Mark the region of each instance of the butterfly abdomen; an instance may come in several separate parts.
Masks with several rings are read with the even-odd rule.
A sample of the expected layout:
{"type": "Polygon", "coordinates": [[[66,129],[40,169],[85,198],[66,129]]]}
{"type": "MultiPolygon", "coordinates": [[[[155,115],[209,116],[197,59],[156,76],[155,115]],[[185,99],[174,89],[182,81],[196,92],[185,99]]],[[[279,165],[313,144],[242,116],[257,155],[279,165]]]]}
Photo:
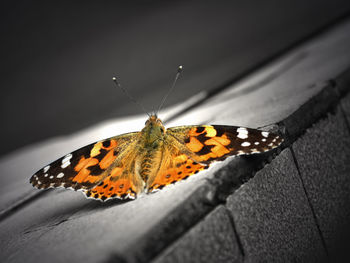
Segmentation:
{"type": "Polygon", "coordinates": [[[143,156],[138,160],[139,165],[137,165],[139,168],[139,174],[142,179],[146,184],[149,179],[149,178],[154,177],[157,173],[159,169],[161,161],[162,161],[162,153],[163,153],[161,145],[157,146],[159,147],[153,148],[144,148],[144,153],[140,156],[143,156]]]}
{"type": "Polygon", "coordinates": [[[152,164],[152,159],[153,153],[147,153],[143,160],[142,159],[141,165],[141,169],[140,174],[143,181],[146,181],[148,177],[151,172],[152,164]]]}

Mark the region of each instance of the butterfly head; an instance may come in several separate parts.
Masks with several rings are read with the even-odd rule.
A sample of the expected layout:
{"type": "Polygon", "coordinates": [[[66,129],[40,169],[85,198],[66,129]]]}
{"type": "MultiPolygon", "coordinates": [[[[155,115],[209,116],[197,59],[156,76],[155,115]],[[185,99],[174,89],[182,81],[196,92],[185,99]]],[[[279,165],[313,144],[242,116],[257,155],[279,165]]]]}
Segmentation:
{"type": "Polygon", "coordinates": [[[156,116],[158,115],[151,115],[145,123],[145,129],[147,126],[152,128],[153,129],[159,129],[163,134],[165,131],[162,121],[156,116]]]}

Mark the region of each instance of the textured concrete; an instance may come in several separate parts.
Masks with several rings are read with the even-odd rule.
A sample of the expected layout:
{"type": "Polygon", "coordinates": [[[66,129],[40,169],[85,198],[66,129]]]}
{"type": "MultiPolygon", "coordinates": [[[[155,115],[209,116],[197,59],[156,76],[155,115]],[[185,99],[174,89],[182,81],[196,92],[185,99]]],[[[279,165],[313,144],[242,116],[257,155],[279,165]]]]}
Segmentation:
{"type": "Polygon", "coordinates": [[[172,245],[154,261],[156,263],[169,262],[242,262],[242,257],[232,224],[227,212],[226,208],[222,206],[218,206],[215,210],[210,213],[205,219],[201,221],[192,229],[172,245]]]}
{"type": "MultiPolygon", "coordinates": [[[[338,251],[337,247],[343,242],[344,234],[348,232],[350,225],[350,136],[346,122],[341,112],[338,107],[334,114],[328,114],[328,117],[316,123],[312,128],[308,129],[304,135],[294,143],[293,147],[302,178],[312,206],[314,210],[322,233],[331,256],[335,256],[338,251]]],[[[350,240],[346,238],[347,242],[350,240]]]]}
{"type": "Polygon", "coordinates": [[[314,218],[311,211],[296,168],[290,150],[286,149],[252,179],[244,185],[228,198],[227,205],[233,216],[237,232],[241,240],[245,256],[246,262],[321,262],[326,256],[319,233],[316,227],[314,218]]]}

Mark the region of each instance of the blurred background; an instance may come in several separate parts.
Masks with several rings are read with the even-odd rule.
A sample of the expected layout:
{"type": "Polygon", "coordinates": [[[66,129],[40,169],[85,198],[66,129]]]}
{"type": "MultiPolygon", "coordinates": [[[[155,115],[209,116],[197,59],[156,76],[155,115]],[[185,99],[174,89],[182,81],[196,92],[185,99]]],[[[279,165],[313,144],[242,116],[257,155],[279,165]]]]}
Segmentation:
{"type": "Polygon", "coordinates": [[[183,64],[184,70],[176,88],[166,102],[166,106],[178,103],[201,91],[218,89],[247,73],[347,15],[350,9],[350,1],[343,0],[323,1],[317,0],[221,1],[43,1],[23,1],[2,2],[1,15],[1,91],[0,102],[2,143],[0,149],[2,155],[29,144],[50,137],[67,134],[110,118],[139,114],[143,114],[139,107],[131,102],[112,82],[112,76],[118,76],[122,85],[150,111],[156,108],[172,83],[178,66],[183,64]]]}

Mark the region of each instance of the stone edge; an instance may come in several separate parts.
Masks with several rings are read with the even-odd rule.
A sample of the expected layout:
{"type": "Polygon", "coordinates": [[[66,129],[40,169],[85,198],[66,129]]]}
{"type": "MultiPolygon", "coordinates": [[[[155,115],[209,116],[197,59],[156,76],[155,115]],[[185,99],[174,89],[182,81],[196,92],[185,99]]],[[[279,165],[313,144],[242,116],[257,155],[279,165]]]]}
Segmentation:
{"type": "MultiPolygon", "coordinates": [[[[327,113],[334,112],[336,107],[340,102],[341,98],[349,92],[350,80],[350,68],[338,76],[336,79],[327,81],[323,89],[289,116],[277,124],[278,132],[284,135],[285,141],[280,148],[266,154],[248,156],[234,159],[215,173],[213,179],[208,179],[206,183],[191,195],[185,202],[180,204],[163,220],[144,237],[135,244],[134,249],[127,251],[123,257],[126,262],[148,262],[154,258],[186,233],[190,229],[202,220],[218,206],[225,203],[227,197],[243,184],[253,177],[257,171],[261,170],[266,164],[271,162],[283,149],[288,148],[310,127],[316,122],[321,119],[327,117],[327,113]],[[186,217],[182,216],[186,213],[186,217]]],[[[111,262],[116,259],[120,259],[120,255],[112,255],[108,261],[111,262]]]]}

